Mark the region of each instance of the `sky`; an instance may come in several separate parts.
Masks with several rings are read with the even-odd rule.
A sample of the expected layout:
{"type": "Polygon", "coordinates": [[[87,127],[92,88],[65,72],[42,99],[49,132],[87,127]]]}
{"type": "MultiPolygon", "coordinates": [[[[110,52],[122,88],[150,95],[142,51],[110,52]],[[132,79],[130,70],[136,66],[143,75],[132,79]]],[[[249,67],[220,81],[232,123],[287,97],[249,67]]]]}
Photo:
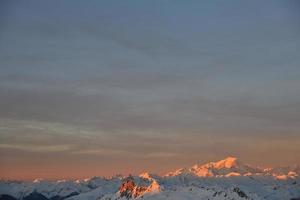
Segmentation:
{"type": "Polygon", "coordinates": [[[264,167],[300,164],[300,13],[300,4],[297,0],[277,1],[222,1],[179,1],[175,0],[127,1],[108,0],[100,1],[31,1],[3,0],[0,4],[0,177],[5,179],[64,178],[84,178],[92,176],[110,176],[116,174],[136,174],[146,171],[162,174],[180,167],[222,159],[228,156],[236,156],[246,163],[264,167]]]}

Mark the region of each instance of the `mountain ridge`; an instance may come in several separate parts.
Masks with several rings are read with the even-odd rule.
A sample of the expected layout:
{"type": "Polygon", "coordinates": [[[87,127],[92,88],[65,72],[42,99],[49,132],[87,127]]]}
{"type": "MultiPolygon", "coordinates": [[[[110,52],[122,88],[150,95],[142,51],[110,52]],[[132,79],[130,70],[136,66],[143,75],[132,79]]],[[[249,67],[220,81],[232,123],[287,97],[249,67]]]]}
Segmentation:
{"type": "Polygon", "coordinates": [[[25,200],[36,200],[33,198],[40,197],[49,200],[81,200],[134,199],[209,199],[221,200],[234,199],[238,200],[251,199],[265,199],[272,200],[291,199],[300,197],[300,188],[299,167],[264,168],[255,167],[245,164],[235,157],[228,157],[222,160],[200,164],[196,164],[188,168],[181,168],[169,173],[165,176],[161,176],[145,172],[137,176],[123,176],[119,175],[114,177],[108,178],[95,177],[81,180],[65,180],[49,181],[41,179],[37,179],[29,182],[19,181],[8,181],[0,180],[0,200],[25,200]]]}
{"type": "Polygon", "coordinates": [[[291,167],[282,167],[266,168],[254,167],[248,164],[245,164],[236,157],[231,156],[221,160],[213,162],[209,162],[204,164],[196,164],[189,168],[181,168],[168,173],[164,176],[169,176],[188,175],[186,174],[194,175],[200,177],[220,177],[241,176],[259,175],[268,176],[272,176],[275,178],[283,179],[290,178],[294,178],[300,175],[300,170],[299,166],[291,167]]]}

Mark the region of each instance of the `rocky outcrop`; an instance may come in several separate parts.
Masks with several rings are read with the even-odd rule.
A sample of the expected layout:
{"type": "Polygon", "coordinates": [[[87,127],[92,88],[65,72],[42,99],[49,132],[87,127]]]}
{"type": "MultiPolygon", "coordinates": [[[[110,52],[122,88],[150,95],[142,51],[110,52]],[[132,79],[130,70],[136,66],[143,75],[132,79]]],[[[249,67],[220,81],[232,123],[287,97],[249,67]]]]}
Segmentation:
{"type": "Polygon", "coordinates": [[[137,185],[134,180],[134,178],[130,176],[124,180],[119,189],[119,191],[120,197],[124,197],[127,198],[127,199],[140,197],[147,193],[160,191],[160,187],[157,181],[151,179],[151,182],[148,182],[148,186],[145,182],[144,184],[140,183],[140,185],[137,185]]]}

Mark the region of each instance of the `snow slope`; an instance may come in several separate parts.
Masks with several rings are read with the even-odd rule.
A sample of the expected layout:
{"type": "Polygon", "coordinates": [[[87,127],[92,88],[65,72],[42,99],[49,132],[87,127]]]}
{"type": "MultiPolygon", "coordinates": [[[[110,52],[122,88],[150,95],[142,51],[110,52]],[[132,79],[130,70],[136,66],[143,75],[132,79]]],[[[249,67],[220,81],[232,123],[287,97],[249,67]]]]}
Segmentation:
{"type": "Polygon", "coordinates": [[[201,165],[197,164],[189,168],[182,168],[169,173],[165,176],[176,176],[186,174],[191,174],[200,177],[220,177],[227,176],[225,177],[238,176],[248,176],[255,175],[272,176],[279,179],[296,178],[300,172],[300,168],[297,166],[293,167],[289,167],[271,168],[263,169],[258,167],[254,167],[243,163],[234,157],[229,157],[222,160],[215,162],[211,162],[201,165]]]}

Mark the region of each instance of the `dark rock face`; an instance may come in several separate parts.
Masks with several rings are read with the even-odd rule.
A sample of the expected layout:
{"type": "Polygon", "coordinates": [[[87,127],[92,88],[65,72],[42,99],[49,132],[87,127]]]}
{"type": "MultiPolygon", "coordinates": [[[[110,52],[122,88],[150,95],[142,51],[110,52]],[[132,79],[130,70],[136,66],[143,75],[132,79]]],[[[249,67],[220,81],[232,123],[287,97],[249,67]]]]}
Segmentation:
{"type": "MultiPolygon", "coordinates": [[[[52,197],[49,199],[47,198],[43,195],[37,192],[34,192],[32,193],[27,196],[21,199],[24,200],[62,200],[75,195],[78,195],[78,193],[76,192],[70,194],[70,195],[62,197],[60,196],[56,196],[52,197]]],[[[0,195],[0,200],[19,200],[9,195],[3,194],[4,195],[0,195]]]]}
{"type": "Polygon", "coordinates": [[[241,190],[237,187],[236,186],[233,190],[233,192],[236,192],[237,193],[239,197],[248,199],[248,196],[241,190]]]}
{"type": "Polygon", "coordinates": [[[80,193],[74,192],[66,196],[59,196],[57,195],[50,198],[50,200],[62,200],[72,196],[78,195],[80,193]]]}
{"type": "Polygon", "coordinates": [[[147,187],[141,186],[137,187],[136,188],[136,189],[134,193],[134,198],[136,198],[142,195],[147,189],[147,187]]]}
{"type": "Polygon", "coordinates": [[[119,189],[120,195],[121,197],[125,197],[124,196],[128,199],[132,197],[133,195],[134,190],[136,185],[135,184],[133,178],[129,177],[129,178],[125,180],[122,184],[119,189]]]}
{"type": "Polygon", "coordinates": [[[132,198],[136,198],[142,195],[147,189],[147,187],[143,186],[137,186],[134,181],[132,177],[128,177],[121,185],[119,189],[120,195],[120,197],[126,197],[128,199],[132,198]]]}
{"type": "Polygon", "coordinates": [[[45,196],[37,192],[34,192],[32,193],[27,196],[22,199],[24,200],[48,200],[45,196]]]}
{"type": "Polygon", "coordinates": [[[0,195],[0,200],[17,200],[17,199],[9,195],[7,195],[3,194],[5,195],[0,195]]]}

